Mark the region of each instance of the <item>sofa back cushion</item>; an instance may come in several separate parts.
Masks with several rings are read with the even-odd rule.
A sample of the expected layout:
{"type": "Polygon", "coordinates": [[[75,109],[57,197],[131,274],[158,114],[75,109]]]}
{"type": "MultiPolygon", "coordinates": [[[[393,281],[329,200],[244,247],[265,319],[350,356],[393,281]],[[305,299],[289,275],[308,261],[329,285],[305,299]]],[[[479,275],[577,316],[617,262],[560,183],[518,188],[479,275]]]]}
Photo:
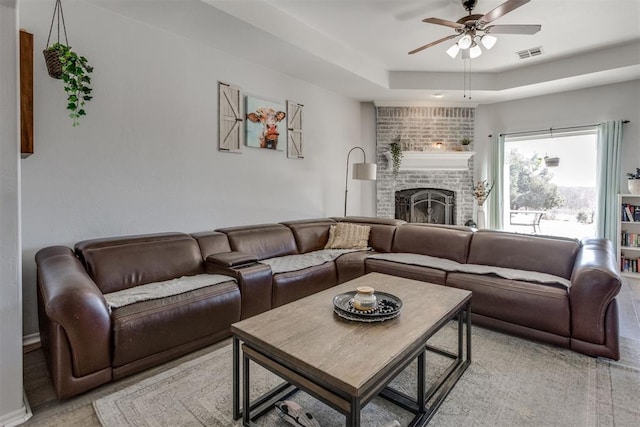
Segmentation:
{"type": "Polygon", "coordinates": [[[231,250],[226,234],[214,231],[206,231],[204,232],[193,233],[191,236],[195,238],[199,245],[203,260],[206,260],[208,256],[215,254],[230,252],[231,250]]]}
{"type": "Polygon", "coordinates": [[[400,253],[405,252],[426,255],[434,257],[449,259],[461,263],[467,262],[467,258],[472,235],[473,231],[467,227],[445,226],[441,225],[409,223],[398,227],[393,243],[392,252],[396,252],[400,253]]]}
{"type": "Polygon", "coordinates": [[[473,234],[467,263],[488,265],[516,269],[534,271],[555,275],[566,279],[570,279],[577,254],[580,248],[579,240],[556,237],[527,235],[496,231],[486,231],[482,230],[473,234]]]}
{"type": "Polygon", "coordinates": [[[289,228],[281,224],[263,224],[261,225],[256,225],[226,228],[215,230],[226,234],[232,251],[238,251],[256,256],[258,260],[287,255],[297,254],[298,251],[293,233],[289,228]]]}
{"type": "Polygon", "coordinates": [[[317,219],[283,222],[282,224],[288,227],[293,233],[299,253],[305,253],[318,250],[323,249],[326,244],[328,239],[330,226],[337,224],[334,220],[327,218],[322,219],[317,219]]]}
{"type": "Polygon", "coordinates": [[[196,240],[187,234],[181,233],[163,233],[157,234],[118,237],[80,241],[75,246],[76,255],[80,258],[91,277],[103,293],[109,293],[148,283],[168,280],[179,277],[198,274],[203,272],[203,266],[202,257],[196,240]]]}
{"type": "Polygon", "coordinates": [[[396,219],[379,218],[371,217],[339,217],[341,218],[334,218],[339,222],[355,223],[356,224],[370,226],[369,243],[369,247],[378,252],[390,252],[391,250],[396,229],[400,225],[405,224],[405,221],[396,219]]]}

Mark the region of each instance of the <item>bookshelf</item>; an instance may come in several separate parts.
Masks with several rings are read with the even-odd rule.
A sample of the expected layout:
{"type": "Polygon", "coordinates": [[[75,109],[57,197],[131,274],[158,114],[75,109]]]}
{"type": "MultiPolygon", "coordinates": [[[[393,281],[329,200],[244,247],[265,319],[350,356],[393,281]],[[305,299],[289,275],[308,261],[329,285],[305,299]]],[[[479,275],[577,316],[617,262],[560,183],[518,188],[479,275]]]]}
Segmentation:
{"type": "Polygon", "coordinates": [[[618,195],[618,205],[620,208],[620,215],[618,223],[618,232],[617,253],[619,262],[619,266],[622,276],[640,279],[640,195],[624,194],[618,195]]]}

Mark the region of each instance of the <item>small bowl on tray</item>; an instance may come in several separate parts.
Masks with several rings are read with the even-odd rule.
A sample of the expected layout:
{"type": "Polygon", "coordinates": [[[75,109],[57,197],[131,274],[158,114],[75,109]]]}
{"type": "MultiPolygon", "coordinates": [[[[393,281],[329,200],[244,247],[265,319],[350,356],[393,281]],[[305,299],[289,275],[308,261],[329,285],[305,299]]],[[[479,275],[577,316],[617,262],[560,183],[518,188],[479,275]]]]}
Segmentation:
{"type": "Polygon", "coordinates": [[[377,303],[375,308],[368,310],[359,310],[355,308],[353,302],[357,291],[351,291],[336,295],[333,299],[334,312],[339,316],[348,320],[367,322],[379,322],[391,319],[397,317],[400,313],[403,304],[399,297],[383,292],[376,292],[377,303]]]}

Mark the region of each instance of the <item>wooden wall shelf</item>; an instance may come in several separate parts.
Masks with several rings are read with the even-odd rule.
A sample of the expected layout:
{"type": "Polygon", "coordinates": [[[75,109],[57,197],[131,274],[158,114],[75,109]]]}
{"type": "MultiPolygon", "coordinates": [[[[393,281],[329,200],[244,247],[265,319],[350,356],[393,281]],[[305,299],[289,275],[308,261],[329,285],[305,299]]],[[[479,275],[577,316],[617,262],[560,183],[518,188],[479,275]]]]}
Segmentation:
{"type": "Polygon", "coordinates": [[[21,133],[21,157],[25,158],[33,154],[34,150],[33,98],[33,35],[21,29],[19,37],[20,45],[20,111],[21,133]]]}
{"type": "MultiPolygon", "coordinates": [[[[402,161],[399,169],[400,171],[409,170],[469,170],[468,160],[476,153],[473,151],[437,151],[403,151],[402,161]]],[[[385,155],[391,163],[391,152],[385,152],[385,155]]]]}

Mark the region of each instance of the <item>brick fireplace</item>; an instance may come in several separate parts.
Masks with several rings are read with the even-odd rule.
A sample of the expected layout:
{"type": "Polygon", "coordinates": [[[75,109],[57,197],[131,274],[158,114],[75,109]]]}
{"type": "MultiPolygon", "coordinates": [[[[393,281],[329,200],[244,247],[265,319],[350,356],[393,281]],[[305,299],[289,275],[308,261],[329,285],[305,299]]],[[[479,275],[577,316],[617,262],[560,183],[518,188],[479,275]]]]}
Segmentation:
{"type": "MultiPolygon", "coordinates": [[[[473,207],[474,199],[472,194],[473,176],[473,156],[468,160],[465,166],[455,169],[437,166],[439,153],[449,153],[457,148],[460,140],[465,137],[473,138],[475,109],[460,107],[376,107],[377,159],[378,166],[377,187],[377,217],[397,218],[396,194],[405,194],[404,190],[418,191],[426,189],[436,189],[450,196],[454,202],[449,207],[450,221],[454,224],[463,225],[468,220],[473,218],[473,207]],[[435,159],[435,164],[423,169],[400,170],[398,176],[394,179],[390,162],[387,156],[391,142],[399,142],[405,151],[418,152],[428,152],[435,159]],[[441,144],[440,149],[435,148],[437,143],[441,144]]],[[[417,222],[429,222],[444,223],[435,220],[435,216],[444,216],[444,210],[439,214],[434,214],[433,210],[436,204],[432,204],[430,217],[425,204],[422,210],[412,217],[417,222]]]]}

